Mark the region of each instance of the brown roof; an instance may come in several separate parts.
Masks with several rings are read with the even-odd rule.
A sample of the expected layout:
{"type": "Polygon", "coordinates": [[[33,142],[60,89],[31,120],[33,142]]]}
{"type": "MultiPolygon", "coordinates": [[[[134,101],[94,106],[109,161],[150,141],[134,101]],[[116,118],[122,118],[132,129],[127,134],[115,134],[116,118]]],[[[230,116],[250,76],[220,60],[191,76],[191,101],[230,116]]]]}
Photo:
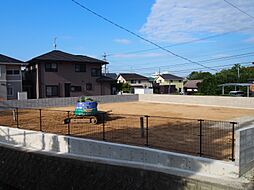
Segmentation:
{"type": "Polygon", "coordinates": [[[203,81],[201,80],[188,80],[184,85],[185,88],[198,88],[198,83],[201,83],[203,81]]]}

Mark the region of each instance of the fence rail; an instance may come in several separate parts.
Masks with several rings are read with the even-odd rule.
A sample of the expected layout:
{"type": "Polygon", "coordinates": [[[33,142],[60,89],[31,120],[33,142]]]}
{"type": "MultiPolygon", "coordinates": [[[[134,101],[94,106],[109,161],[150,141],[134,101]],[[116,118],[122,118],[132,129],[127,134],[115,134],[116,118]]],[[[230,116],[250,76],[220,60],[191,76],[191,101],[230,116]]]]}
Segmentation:
{"type": "Polygon", "coordinates": [[[105,114],[98,115],[98,123],[94,124],[89,119],[74,119],[74,115],[72,111],[53,110],[49,109],[0,108],[0,125],[12,127],[39,131],[65,135],[70,135],[78,137],[132,145],[143,146],[169,151],[183,153],[222,160],[230,160],[234,161],[235,157],[235,130],[238,126],[238,123],[234,122],[190,119],[153,116],[110,114],[105,114]]]}

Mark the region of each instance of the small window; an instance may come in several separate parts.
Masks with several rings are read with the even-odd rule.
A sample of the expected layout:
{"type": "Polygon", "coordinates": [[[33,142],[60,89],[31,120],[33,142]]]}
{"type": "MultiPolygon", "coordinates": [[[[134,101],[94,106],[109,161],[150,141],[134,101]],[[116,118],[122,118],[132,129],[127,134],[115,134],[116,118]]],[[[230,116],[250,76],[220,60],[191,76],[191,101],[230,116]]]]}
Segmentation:
{"type": "Polygon", "coordinates": [[[172,83],[173,81],[174,80],[169,81],[172,83]]]}
{"type": "Polygon", "coordinates": [[[9,96],[13,96],[13,88],[8,87],[7,90],[7,95],[9,96]]]}
{"type": "Polygon", "coordinates": [[[101,69],[96,68],[92,68],[91,71],[91,76],[95,77],[100,76],[101,76],[101,69]]]}
{"type": "Polygon", "coordinates": [[[58,95],[58,86],[56,85],[49,85],[51,86],[46,86],[46,96],[49,97],[57,97],[58,95]]]}
{"type": "Polygon", "coordinates": [[[141,80],[139,80],[138,83],[141,84],[141,80]]]}
{"type": "Polygon", "coordinates": [[[81,91],[81,86],[71,86],[71,91],[74,92],[81,92],[82,90],[81,91]]]}
{"type": "Polygon", "coordinates": [[[13,75],[13,70],[7,70],[6,73],[8,75],[13,75]]]}
{"type": "Polygon", "coordinates": [[[91,91],[92,89],[92,84],[91,83],[87,83],[86,86],[86,90],[91,91]]]}
{"type": "Polygon", "coordinates": [[[55,63],[46,63],[45,66],[45,71],[48,72],[57,72],[58,70],[58,65],[55,63]]]}
{"type": "Polygon", "coordinates": [[[15,70],[11,69],[6,71],[7,75],[19,75],[20,73],[20,71],[19,70],[15,70]]]}
{"type": "Polygon", "coordinates": [[[86,72],[86,65],[84,64],[75,64],[75,72],[86,72]]]}
{"type": "Polygon", "coordinates": [[[180,84],[182,81],[183,80],[179,80],[180,84]]]}
{"type": "Polygon", "coordinates": [[[136,84],[136,80],[131,80],[131,84],[136,84]]]}

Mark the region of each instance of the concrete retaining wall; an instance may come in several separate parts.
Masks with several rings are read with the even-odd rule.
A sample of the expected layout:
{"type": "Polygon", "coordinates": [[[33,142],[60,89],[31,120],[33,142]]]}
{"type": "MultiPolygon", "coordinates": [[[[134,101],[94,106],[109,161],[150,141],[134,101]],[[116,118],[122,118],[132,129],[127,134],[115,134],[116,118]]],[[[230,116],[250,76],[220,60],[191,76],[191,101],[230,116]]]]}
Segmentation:
{"type": "Polygon", "coordinates": [[[120,190],[124,189],[129,190],[178,190],[182,189],[189,190],[253,190],[254,186],[250,183],[240,183],[235,180],[231,182],[221,183],[211,181],[207,182],[202,180],[192,179],[189,177],[182,177],[149,170],[127,167],[110,165],[82,160],[67,158],[59,154],[40,153],[35,151],[27,151],[24,149],[1,145],[0,148],[0,190],[38,190],[61,189],[79,190],[83,189],[88,190],[114,190],[112,189],[120,190]]]}
{"type": "Polygon", "coordinates": [[[238,166],[239,164],[239,172],[241,176],[243,174],[254,168],[254,121],[252,121],[248,123],[248,127],[242,128],[236,131],[236,162],[238,166]]]}
{"type": "Polygon", "coordinates": [[[239,108],[243,108],[254,109],[254,98],[249,97],[231,97],[211,96],[198,96],[170,95],[148,95],[150,94],[142,95],[140,93],[139,97],[139,101],[151,102],[164,103],[183,104],[207,106],[231,107],[239,108]]]}
{"type": "MultiPolygon", "coordinates": [[[[6,107],[33,108],[53,107],[57,107],[72,106],[77,102],[78,98],[79,97],[72,97],[68,98],[54,98],[38,99],[20,100],[16,100],[0,101],[0,107],[2,106],[6,107]]],[[[110,95],[106,96],[91,96],[89,97],[100,102],[101,103],[106,103],[121,102],[125,102],[138,101],[138,95],[110,95]]]]}
{"type": "Polygon", "coordinates": [[[212,176],[238,178],[238,167],[232,162],[227,162],[198,157],[182,154],[174,153],[152,149],[119,144],[77,138],[44,133],[26,130],[4,127],[0,127],[0,143],[19,146],[38,151],[51,152],[65,156],[74,156],[80,159],[85,159],[113,165],[117,165],[152,170],[170,174],[174,174],[176,173],[184,175],[212,176]]]}

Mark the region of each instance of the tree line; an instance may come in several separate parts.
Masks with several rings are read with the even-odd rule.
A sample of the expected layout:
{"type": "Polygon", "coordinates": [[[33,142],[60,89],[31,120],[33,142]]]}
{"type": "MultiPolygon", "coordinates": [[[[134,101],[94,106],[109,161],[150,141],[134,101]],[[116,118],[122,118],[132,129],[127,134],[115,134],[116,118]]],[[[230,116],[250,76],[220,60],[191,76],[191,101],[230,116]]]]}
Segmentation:
{"type": "MultiPolygon", "coordinates": [[[[197,72],[195,71],[189,74],[187,77],[188,80],[202,80],[202,82],[198,84],[199,94],[208,95],[221,95],[221,87],[218,87],[218,85],[228,83],[247,83],[251,81],[254,81],[254,67],[245,67],[238,64],[237,64],[232,67],[233,68],[225,69],[224,69],[214,74],[213,74],[209,72],[197,72]]],[[[225,94],[228,94],[229,91],[235,90],[235,87],[225,87],[225,94]]],[[[238,90],[246,92],[246,87],[237,87],[237,91],[238,90]]]]}

